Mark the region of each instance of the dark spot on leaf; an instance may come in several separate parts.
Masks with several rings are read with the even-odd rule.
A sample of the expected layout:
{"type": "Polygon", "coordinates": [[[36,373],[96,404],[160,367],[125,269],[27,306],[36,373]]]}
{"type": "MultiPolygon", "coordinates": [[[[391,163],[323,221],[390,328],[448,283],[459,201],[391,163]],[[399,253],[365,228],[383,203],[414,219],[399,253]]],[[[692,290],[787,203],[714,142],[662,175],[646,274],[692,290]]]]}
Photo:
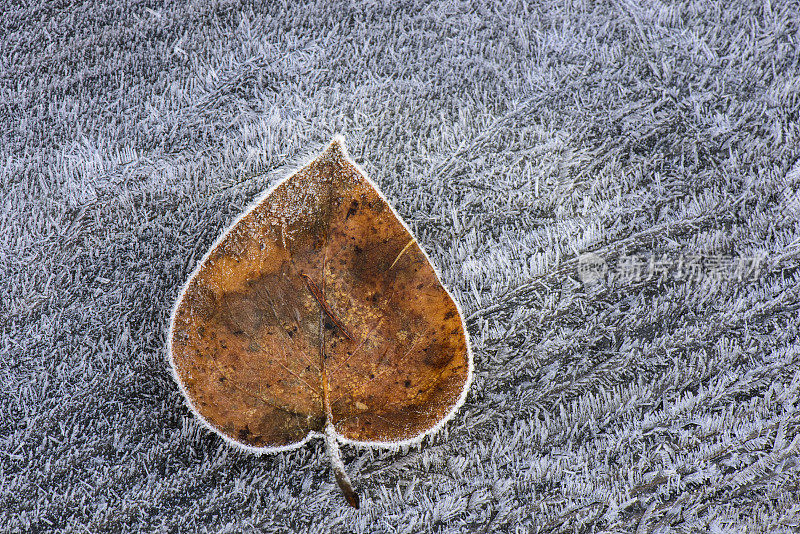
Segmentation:
{"type": "Polygon", "coordinates": [[[354,200],[351,205],[344,219],[348,219],[356,213],[359,206],[359,202],[356,200],[354,200]]]}

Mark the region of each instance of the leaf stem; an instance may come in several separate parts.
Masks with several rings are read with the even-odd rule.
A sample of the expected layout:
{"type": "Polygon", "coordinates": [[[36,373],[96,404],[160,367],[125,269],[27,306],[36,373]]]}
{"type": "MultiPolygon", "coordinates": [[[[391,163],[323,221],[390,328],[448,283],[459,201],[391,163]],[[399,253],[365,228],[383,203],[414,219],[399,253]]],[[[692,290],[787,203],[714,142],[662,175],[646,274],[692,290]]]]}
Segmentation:
{"type": "Polygon", "coordinates": [[[329,456],[336,480],[346,499],[349,504],[356,509],[359,509],[359,495],[354,491],[349,477],[345,470],[344,465],[341,459],[337,440],[334,428],[331,422],[328,421],[325,428],[325,440],[327,452],[329,456]]]}

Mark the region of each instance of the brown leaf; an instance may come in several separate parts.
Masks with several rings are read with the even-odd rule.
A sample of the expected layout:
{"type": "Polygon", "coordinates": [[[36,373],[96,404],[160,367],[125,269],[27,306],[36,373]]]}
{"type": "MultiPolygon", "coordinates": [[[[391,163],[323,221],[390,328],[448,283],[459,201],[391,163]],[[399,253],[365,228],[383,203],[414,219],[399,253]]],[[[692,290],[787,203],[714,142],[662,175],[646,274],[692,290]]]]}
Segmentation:
{"type": "MultiPolygon", "coordinates": [[[[385,446],[414,441],[440,426],[462,403],[471,378],[472,360],[461,310],[441,283],[430,261],[408,229],[374,185],[346,154],[342,138],[337,137],[320,156],[276,185],[237,220],[212,247],[190,277],[179,298],[172,316],[169,353],[176,378],[194,411],[210,427],[232,443],[265,453],[297,447],[309,438],[327,434],[333,462],[336,441],[385,446]]],[[[357,495],[347,499],[357,507],[357,495]]]]}

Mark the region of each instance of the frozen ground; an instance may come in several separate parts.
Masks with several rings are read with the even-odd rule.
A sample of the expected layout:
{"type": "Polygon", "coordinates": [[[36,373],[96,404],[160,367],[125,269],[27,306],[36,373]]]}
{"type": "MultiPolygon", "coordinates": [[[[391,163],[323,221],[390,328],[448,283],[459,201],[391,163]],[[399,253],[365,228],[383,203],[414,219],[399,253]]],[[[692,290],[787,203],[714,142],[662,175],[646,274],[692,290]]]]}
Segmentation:
{"type": "Polygon", "coordinates": [[[0,525],[9,532],[270,532],[301,531],[408,532],[793,532],[800,527],[800,343],[798,336],[800,229],[800,5],[797,1],[545,2],[342,3],[202,2],[71,2],[26,8],[6,0],[0,21],[0,291],[4,312],[0,318],[0,525]],[[168,369],[165,347],[168,318],[181,285],[217,235],[253,198],[340,131],[354,156],[416,232],[466,312],[475,355],[476,379],[464,407],[443,431],[411,450],[396,452],[343,448],[344,459],[362,492],[362,511],[345,507],[317,440],[293,452],[260,457],[233,449],[193,420],[168,369]],[[605,277],[591,281],[578,258],[592,251],[605,277]],[[630,267],[653,259],[653,277],[630,267]]]}

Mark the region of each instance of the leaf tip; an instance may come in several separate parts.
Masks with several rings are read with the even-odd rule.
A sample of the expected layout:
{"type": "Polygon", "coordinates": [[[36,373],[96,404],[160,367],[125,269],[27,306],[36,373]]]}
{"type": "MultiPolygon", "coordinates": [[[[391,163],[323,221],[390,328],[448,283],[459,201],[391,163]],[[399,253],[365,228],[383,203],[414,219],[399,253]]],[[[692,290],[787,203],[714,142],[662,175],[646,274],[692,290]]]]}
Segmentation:
{"type": "Polygon", "coordinates": [[[347,152],[346,148],[345,139],[342,134],[337,134],[331,140],[328,147],[325,151],[325,153],[335,156],[339,158],[347,158],[347,152]]]}

